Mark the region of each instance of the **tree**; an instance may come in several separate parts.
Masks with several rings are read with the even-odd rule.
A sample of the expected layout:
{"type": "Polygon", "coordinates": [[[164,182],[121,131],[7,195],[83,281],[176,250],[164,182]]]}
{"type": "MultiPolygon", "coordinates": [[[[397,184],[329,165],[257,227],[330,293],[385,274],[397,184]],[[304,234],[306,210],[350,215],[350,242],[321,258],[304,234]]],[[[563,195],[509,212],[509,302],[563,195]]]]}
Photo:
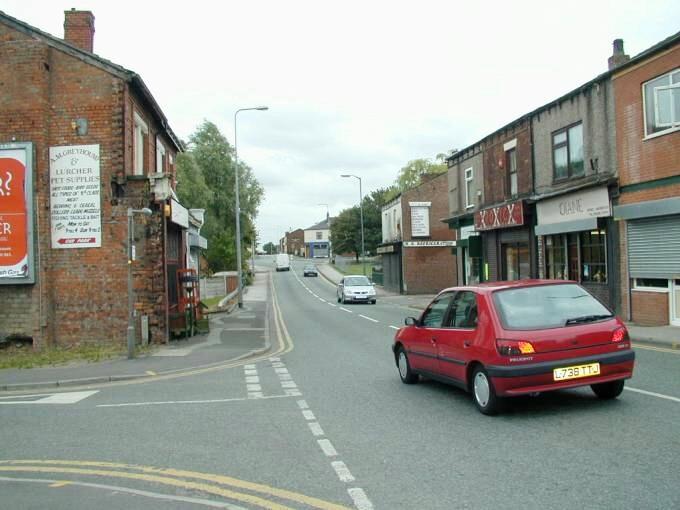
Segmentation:
{"type": "Polygon", "coordinates": [[[275,244],[271,242],[269,242],[263,245],[263,249],[266,254],[274,254],[278,253],[278,245],[275,244]]]}
{"type": "MultiPolygon", "coordinates": [[[[206,256],[211,271],[217,271],[236,268],[235,227],[235,191],[234,187],[235,167],[233,155],[233,148],[219,130],[216,125],[208,121],[204,121],[191,136],[189,142],[190,150],[178,160],[178,196],[191,207],[206,209],[205,222],[202,233],[208,240],[208,248],[206,256]]],[[[246,250],[256,238],[256,233],[254,221],[264,193],[263,189],[254,176],[251,168],[239,160],[239,195],[241,214],[242,252],[242,261],[247,262],[246,250]]]]}
{"type": "MultiPolygon", "coordinates": [[[[334,253],[353,253],[357,262],[361,253],[361,212],[358,206],[341,211],[337,218],[331,223],[331,238],[333,245],[334,253]]],[[[389,201],[392,191],[391,187],[373,191],[362,199],[364,227],[364,244],[366,252],[375,253],[377,247],[382,241],[381,207],[389,201]]]]}
{"type": "Polygon", "coordinates": [[[429,174],[440,174],[447,171],[447,167],[444,154],[438,154],[436,157],[436,162],[432,162],[429,158],[412,160],[400,170],[394,185],[401,191],[413,188],[421,183],[421,176],[429,174]]]}

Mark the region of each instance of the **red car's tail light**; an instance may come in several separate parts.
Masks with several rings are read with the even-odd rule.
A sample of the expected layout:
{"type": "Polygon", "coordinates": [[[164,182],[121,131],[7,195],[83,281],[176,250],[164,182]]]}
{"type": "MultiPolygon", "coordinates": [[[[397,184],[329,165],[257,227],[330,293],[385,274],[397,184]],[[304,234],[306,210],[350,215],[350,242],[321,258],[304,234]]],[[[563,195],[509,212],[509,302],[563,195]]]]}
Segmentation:
{"type": "Polygon", "coordinates": [[[614,331],[614,332],[612,336],[612,342],[615,342],[628,341],[629,339],[628,333],[626,329],[627,328],[621,327],[614,331]]]}
{"type": "Polygon", "coordinates": [[[524,341],[496,339],[496,346],[499,354],[508,356],[513,355],[530,354],[535,353],[533,346],[530,342],[524,341]]]}

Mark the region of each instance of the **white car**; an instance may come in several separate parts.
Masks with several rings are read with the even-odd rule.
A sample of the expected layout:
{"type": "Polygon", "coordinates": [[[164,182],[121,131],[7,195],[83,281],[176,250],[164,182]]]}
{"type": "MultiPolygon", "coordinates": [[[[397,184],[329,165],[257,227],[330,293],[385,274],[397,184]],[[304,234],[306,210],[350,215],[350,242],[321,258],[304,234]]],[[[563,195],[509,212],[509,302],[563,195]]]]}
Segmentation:
{"type": "Polygon", "coordinates": [[[339,283],[337,287],[337,301],[342,303],[355,302],[365,302],[376,303],[376,292],[374,286],[366,276],[362,275],[347,275],[339,283]]]}

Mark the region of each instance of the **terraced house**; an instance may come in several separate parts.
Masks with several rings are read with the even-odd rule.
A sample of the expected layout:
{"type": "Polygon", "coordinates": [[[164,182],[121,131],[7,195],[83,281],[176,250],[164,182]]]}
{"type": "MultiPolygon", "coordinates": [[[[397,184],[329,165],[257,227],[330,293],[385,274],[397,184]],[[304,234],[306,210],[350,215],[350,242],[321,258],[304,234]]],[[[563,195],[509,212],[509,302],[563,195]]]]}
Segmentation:
{"type": "Polygon", "coordinates": [[[190,213],[175,198],[175,156],[182,149],[163,112],[139,75],[94,54],[94,16],[90,11],[65,11],[64,39],[60,39],[0,12],[0,171],[5,187],[0,194],[0,221],[7,225],[7,235],[0,237],[0,287],[0,334],[32,337],[34,346],[125,342],[128,323],[128,254],[131,262],[136,337],[161,342],[168,338],[170,318],[176,313],[181,290],[177,281],[177,270],[186,268],[190,242],[200,242],[199,236],[187,236],[190,213]],[[132,230],[128,226],[128,214],[132,214],[132,230]]]}

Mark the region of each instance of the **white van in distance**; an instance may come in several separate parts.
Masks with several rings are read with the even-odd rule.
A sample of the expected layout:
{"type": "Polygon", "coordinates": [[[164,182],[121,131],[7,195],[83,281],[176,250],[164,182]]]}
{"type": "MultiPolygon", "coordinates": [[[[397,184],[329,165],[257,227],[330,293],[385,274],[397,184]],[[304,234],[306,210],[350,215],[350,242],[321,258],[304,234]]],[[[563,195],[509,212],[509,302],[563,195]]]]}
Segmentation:
{"type": "Polygon", "coordinates": [[[276,271],[290,271],[290,259],[288,254],[278,254],[276,257],[276,261],[275,263],[276,267],[276,271]]]}

